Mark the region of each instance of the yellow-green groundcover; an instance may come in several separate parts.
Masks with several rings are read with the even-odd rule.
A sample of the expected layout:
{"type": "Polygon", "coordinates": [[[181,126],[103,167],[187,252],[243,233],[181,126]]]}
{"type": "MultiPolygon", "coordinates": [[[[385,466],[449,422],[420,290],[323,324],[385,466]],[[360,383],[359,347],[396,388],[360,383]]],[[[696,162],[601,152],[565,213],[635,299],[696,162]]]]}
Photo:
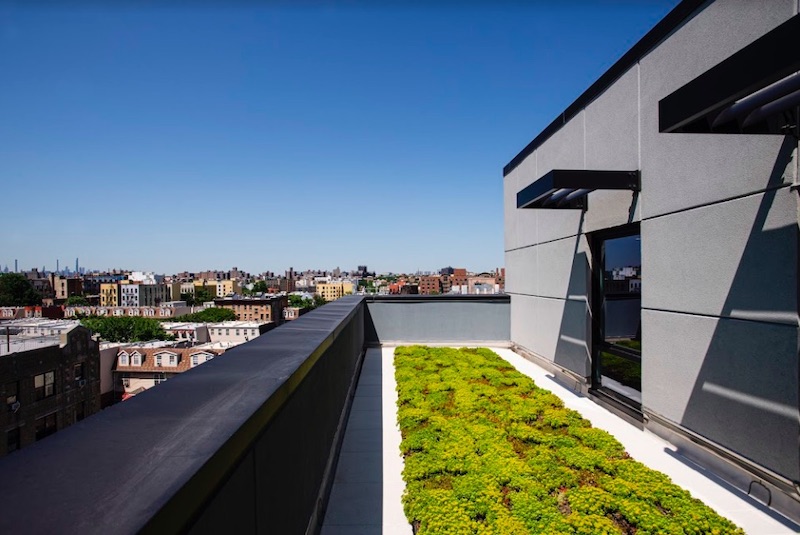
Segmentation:
{"type": "Polygon", "coordinates": [[[401,429],[406,491],[403,500],[406,515],[418,534],[490,534],[507,535],[521,533],[570,534],[710,534],[744,533],[672,482],[669,478],[631,459],[617,440],[604,431],[593,428],[576,412],[565,408],[555,395],[538,387],[489,349],[457,349],[414,346],[395,349],[399,425],[401,429]]]}

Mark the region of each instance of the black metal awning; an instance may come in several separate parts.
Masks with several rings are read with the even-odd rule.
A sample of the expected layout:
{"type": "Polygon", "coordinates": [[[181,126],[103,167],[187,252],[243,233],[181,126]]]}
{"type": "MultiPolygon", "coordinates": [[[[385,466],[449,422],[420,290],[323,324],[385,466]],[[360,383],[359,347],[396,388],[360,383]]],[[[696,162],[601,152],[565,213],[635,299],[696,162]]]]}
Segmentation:
{"type": "Polygon", "coordinates": [[[586,208],[586,197],[592,190],[625,190],[640,191],[640,171],[572,170],[552,170],[517,193],[517,208],[578,209],[586,208]]]}
{"type": "Polygon", "coordinates": [[[800,47],[797,40],[800,35],[800,15],[796,15],[685,85],[659,101],[659,131],[663,133],[736,133],[759,134],[788,134],[797,129],[800,100],[800,47]]]}

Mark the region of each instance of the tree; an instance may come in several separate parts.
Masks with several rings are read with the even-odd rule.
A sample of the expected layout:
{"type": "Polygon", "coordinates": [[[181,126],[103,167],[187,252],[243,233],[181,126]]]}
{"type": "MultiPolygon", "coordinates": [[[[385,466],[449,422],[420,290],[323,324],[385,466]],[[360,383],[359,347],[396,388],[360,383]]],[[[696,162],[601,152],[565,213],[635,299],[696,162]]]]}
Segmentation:
{"type": "Polygon", "coordinates": [[[213,323],[236,320],[236,315],[234,311],[228,308],[214,307],[212,308],[207,308],[198,312],[177,317],[172,319],[171,321],[183,321],[190,322],[213,323]]]}
{"type": "Polygon", "coordinates": [[[158,320],[150,318],[123,316],[113,316],[103,317],[93,316],[81,320],[81,324],[99,335],[104,341],[117,342],[129,342],[154,340],[169,340],[175,338],[166,333],[158,320]]]}
{"type": "Polygon", "coordinates": [[[289,307],[296,307],[301,309],[306,308],[314,308],[314,303],[311,299],[303,297],[299,295],[292,294],[288,296],[289,307]]]}
{"type": "Polygon", "coordinates": [[[326,304],[327,302],[321,295],[317,294],[315,294],[313,298],[313,304],[314,304],[313,308],[317,308],[321,306],[326,304]]]}
{"type": "Polygon", "coordinates": [[[68,297],[66,301],[66,306],[89,306],[89,301],[83,296],[77,295],[68,297]]]}
{"type": "Polygon", "coordinates": [[[194,302],[198,304],[208,302],[213,301],[216,297],[210,290],[204,287],[195,287],[195,293],[194,302]]]}
{"type": "Polygon", "coordinates": [[[268,293],[268,289],[269,289],[267,284],[266,281],[261,280],[254,283],[253,289],[253,293],[268,293]]]}
{"type": "Polygon", "coordinates": [[[180,300],[185,301],[188,307],[189,306],[193,306],[195,303],[195,298],[194,294],[190,293],[181,293],[180,296],[180,300]]]}
{"type": "Polygon", "coordinates": [[[34,288],[30,281],[24,275],[15,273],[0,274],[0,306],[22,306],[41,305],[42,301],[42,297],[34,288]]]}

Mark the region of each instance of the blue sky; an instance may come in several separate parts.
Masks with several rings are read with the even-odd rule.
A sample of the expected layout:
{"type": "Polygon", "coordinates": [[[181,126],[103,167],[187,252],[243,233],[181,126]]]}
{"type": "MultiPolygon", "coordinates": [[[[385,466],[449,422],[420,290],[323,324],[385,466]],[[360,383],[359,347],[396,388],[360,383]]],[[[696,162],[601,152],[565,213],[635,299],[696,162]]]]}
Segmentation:
{"type": "Polygon", "coordinates": [[[0,237],[0,267],[19,259],[20,268],[69,265],[79,256],[84,267],[173,271],[238,268],[250,271],[368,266],[378,272],[433,270],[449,265],[478,271],[503,266],[502,167],[676,4],[675,0],[585,2],[479,2],[389,3],[379,8],[362,3],[306,2],[295,8],[288,2],[153,2],[106,9],[101,2],[76,3],[60,9],[55,1],[33,8],[10,2],[0,3],[0,167],[4,229],[0,237]]]}

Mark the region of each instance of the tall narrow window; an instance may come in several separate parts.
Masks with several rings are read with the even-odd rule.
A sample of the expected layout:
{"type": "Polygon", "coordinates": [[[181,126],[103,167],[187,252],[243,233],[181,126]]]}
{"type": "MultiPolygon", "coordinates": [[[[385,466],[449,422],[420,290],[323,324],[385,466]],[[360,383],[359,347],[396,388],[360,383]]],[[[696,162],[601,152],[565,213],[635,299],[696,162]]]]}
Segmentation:
{"type": "Polygon", "coordinates": [[[594,343],[593,386],[610,392],[635,406],[641,406],[641,373],[642,357],[641,328],[641,292],[642,278],[640,236],[638,224],[600,233],[593,241],[596,258],[593,296],[595,330],[594,343]]]}

